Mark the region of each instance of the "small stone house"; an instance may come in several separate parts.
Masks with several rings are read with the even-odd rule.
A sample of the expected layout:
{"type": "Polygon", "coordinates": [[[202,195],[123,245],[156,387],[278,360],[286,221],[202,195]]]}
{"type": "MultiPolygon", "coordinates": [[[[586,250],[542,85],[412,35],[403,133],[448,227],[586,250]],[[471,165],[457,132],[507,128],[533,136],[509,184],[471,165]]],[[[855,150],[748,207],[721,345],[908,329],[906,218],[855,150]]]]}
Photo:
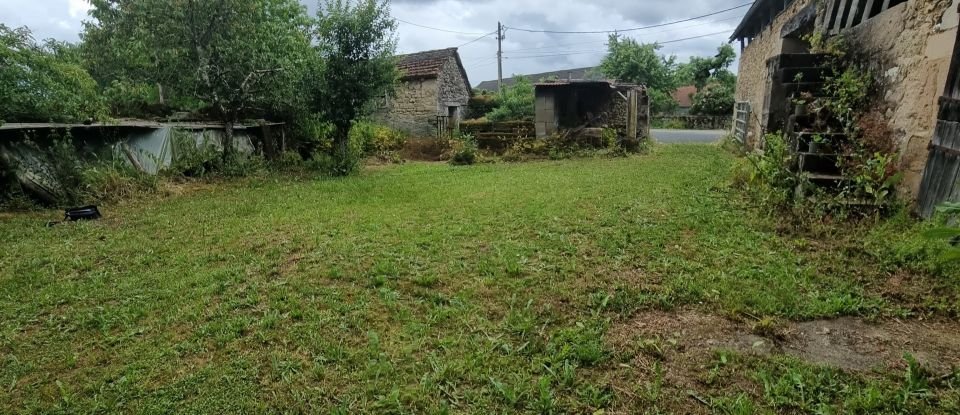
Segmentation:
{"type": "Polygon", "coordinates": [[[398,56],[398,68],[400,72],[400,82],[392,95],[385,95],[380,109],[374,114],[377,120],[391,127],[417,137],[429,137],[456,129],[465,112],[472,92],[466,72],[456,48],[448,48],[398,56]]]}
{"type": "Polygon", "coordinates": [[[954,108],[960,107],[960,47],[957,43],[960,0],[756,0],[729,39],[741,43],[741,53],[736,91],[737,116],[748,110],[745,132],[738,127],[736,134],[751,146],[759,145],[764,133],[784,130],[791,113],[785,104],[790,101],[790,88],[802,85],[805,80],[798,74],[817,65],[810,41],[810,35],[842,36],[858,56],[866,56],[880,78],[885,115],[899,153],[899,168],[905,173],[900,192],[909,199],[920,199],[919,210],[926,216],[935,204],[947,199],[960,200],[960,137],[946,131],[957,124],[954,108]],[[933,159],[954,166],[946,170],[933,166],[933,159]]]}

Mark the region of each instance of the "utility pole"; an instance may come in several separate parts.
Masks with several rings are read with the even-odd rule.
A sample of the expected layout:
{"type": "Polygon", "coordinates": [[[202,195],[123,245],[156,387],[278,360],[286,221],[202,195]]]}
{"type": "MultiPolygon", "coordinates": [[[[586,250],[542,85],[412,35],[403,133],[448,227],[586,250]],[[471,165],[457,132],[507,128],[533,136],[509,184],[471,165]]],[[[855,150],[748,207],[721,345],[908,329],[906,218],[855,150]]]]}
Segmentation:
{"type": "Polygon", "coordinates": [[[502,22],[498,22],[497,36],[498,44],[498,51],[497,55],[498,65],[498,91],[502,96],[503,90],[503,71],[502,62],[503,58],[502,43],[503,38],[504,40],[503,31],[503,27],[501,23],[502,22]]]}

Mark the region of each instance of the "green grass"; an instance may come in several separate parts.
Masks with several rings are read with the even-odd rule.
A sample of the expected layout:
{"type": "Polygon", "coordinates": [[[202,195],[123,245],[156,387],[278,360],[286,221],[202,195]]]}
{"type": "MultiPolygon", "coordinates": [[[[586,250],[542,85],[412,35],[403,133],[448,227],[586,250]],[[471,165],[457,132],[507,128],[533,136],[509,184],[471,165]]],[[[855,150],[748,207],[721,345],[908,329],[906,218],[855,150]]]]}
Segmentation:
{"type": "Polygon", "coordinates": [[[930,260],[938,250],[915,236],[921,226],[904,217],[874,226],[846,226],[812,235],[777,232],[779,219],[750,210],[726,184],[733,157],[710,146],[665,146],[644,157],[453,167],[443,164],[411,164],[381,168],[342,180],[293,180],[276,176],[223,184],[176,197],[105,207],[106,220],[44,228],[49,215],[29,214],[0,218],[0,412],[55,413],[122,412],[324,412],[427,413],[588,412],[638,399],[616,391],[608,379],[616,352],[601,340],[606,328],[638,310],[690,306],[722,313],[804,319],[841,315],[902,316],[918,313],[956,314],[960,307],[955,269],[930,260]],[[891,296],[882,289],[892,273],[907,273],[925,289],[891,296]]]}

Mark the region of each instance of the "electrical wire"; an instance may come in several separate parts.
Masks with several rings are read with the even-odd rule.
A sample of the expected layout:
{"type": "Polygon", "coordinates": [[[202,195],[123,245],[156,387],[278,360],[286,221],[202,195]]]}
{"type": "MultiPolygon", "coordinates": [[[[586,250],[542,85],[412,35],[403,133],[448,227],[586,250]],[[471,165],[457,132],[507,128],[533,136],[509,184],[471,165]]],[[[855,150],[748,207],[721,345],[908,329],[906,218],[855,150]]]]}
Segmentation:
{"type": "Polygon", "coordinates": [[[457,47],[458,49],[474,43],[481,40],[486,38],[489,36],[498,33],[495,31],[488,33],[481,36],[477,38],[465,43],[458,46],[457,47]]]}
{"type": "MultiPolygon", "coordinates": [[[[437,28],[423,25],[416,23],[411,22],[397,18],[394,19],[400,22],[417,27],[443,32],[456,34],[469,35],[480,35],[483,33],[477,32],[466,32],[437,28]]],[[[485,37],[489,34],[484,34],[485,37]]]]}
{"type": "MultiPolygon", "coordinates": [[[[529,51],[542,51],[536,53],[547,53],[542,49],[557,49],[569,46],[596,45],[606,45],[606,41],[592,41],[590,42],[582,42],[539,47],[509,50],[505,50],[504,53],[523,53],[529,51]]],[[[690,25],[672,29],[644,34],[645,35],[650,35],[672,33],[677,31],[706,25],[719,23],[736,19],[742,19],[744,15],[740,15],[718,20],[714,20],[693,25],[690,25]]]]}
{"type": "Polygon", "coordinates": [[[687,22],[724,13],[730,11],[739,9],[745,7],[750,6],[754,3],[752,2],[700,16],[659,24],[633,28],[596,31],[568,31],[540,30],[511,27],[507,29],[533,33],[569,34],[590,34],[617,33],[628,32],[666,26],[687,22]]]}
{"type": "MultiPolygon", "coordinates": [[[[608,50],[595,50],[591,51],[580,51],[567,53],[547,54],[528,56],[510,56],[504,58],[506,59],[527,59],[549,57],[553,57],[568,56],[586,54],[595,54],[608,53],[608,50]]],[[[722,31],[703,35],[665,41],[655,43],[659,45],[674,43],[696,39],[719,35],[728,33],[728,31],[722,31]]]]}

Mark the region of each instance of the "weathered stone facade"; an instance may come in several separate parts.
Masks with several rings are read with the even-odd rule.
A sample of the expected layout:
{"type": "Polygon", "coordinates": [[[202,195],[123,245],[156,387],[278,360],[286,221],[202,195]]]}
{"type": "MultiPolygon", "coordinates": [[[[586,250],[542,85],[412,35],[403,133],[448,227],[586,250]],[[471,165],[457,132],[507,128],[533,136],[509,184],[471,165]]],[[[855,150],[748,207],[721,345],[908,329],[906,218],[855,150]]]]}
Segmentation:
{"type": "MultiPolygon", "coordinates": [[[[936,125],[937,101],[944,91],[951,62],[954,43],[957,37],[959,0],[909,0],[841,32],[854,53],[867,56],[875,66],[872,70],[883,75],[881,81],[886,114],[900,152],[900,167],[906,173],[900,189],[905,198],[911,199],[917,196],[928,154],[927,147],[936,125]]],[[[771,58],[784,53],[805,53],[804,45],[782,36],[783,28],[815,0],[794,0],[752,39],[742,52],[736,94],[736,100],[750,102],[752,111],[747,143],[753,144],[767,128],[765,115],[769,112],[769,92],[771,80],[767,64],[771,58]]],[[[822,31],[827,11],[825,7],[819,7],[816,30],[822,31]]]]}
{"type": "Polygon", "coordinates": [[[957,37],[958,0],[911,0],[890,9],[858,26],[844,32],[850,45],[869,56],[869,60],[876,65],[874,72],[883,74],[882,84],[887,117],[900,153],[900,167],[905,174],[901,189],[904,196],[911,198],[917,196],[928,155],[928,148],[936,123],[939,97],[943,94],[952,58],[953,45],[957,37]]]}
{"type": "Polygon", "coordinates": [[[462,118],[471,95],[471,90],[463,67],[455,48],[435,51],[429,51],[399,57],[400,61],[401,80],[392,95],[385,97],[383,107],[373,116],[377,121],[416,137],[428,137],[437,135],[437,116],[449,117],[448,128],[454,128],[462,118]]]}
{"type": "Polygon", "coordinates": [[[767,65],[769,59],[783,53],[802,53],[801,46],[789,39],[784,39],[781,35],[784,26],[798,13],[806,7],[813,4],[814,0],[797,0],[792,3],[780,14],[775,17],[770,25],[762,30],[744,49],[741,54],[735,97],[737,101],[745,101],[750,103],[751,109],[751,114],[747,138],[749,144],[755,143],[766,129],[765,115],[770,109],[766,106],[768,90],[771,80],[767,65]]]}

